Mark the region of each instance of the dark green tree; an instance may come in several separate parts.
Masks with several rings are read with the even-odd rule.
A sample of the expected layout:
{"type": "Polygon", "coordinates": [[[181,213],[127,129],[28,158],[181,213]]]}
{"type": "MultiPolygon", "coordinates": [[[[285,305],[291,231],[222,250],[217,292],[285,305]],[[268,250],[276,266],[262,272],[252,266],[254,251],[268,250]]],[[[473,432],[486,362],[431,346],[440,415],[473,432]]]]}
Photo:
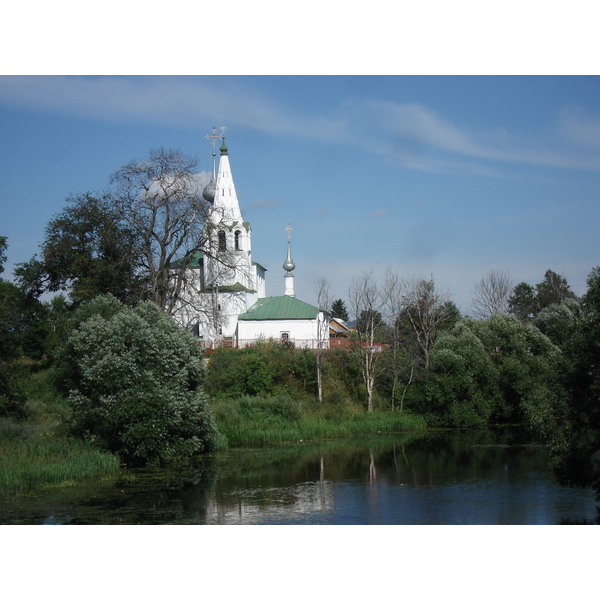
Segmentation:
{"type": "Polygon", "coordinates": [[[568,299],[575,299],[576,297],[570,288],[565,277],[559,275],[551,270],[547,270],[541,283],[536,284],[536,296],[537,312],[554,304],[561,304],[568,299]]]}
{"type": "Polygon", "coordinates": [[[345,303],[342,299],[337,299],[332,303],[330,312],[330,316],[333,317],[338,318],[344,321],[348,321],[349,317],[345,303]]]}
{"type": "Polygon", "coordinates": [[[522,320],[526,320],[532,318],[537,312],[536,292],[534,287],[522,281],[521,283],[517,284],[508,300],[509,312],[522,320]]]}
{"type": "Polygon", "coordinates": [[[561,372],[568,393],[563,397],[557,397],[546,405],[544,410],[534,414],[533,427],[546,440],[550,450],[554,472],[560,483],[568,485],[593,486],[600,493],[600,470],[597,458],[600,451],[600,267],[595,267],[587,277],[587,291],[578,307],[571,301],[566,301],[561,307],[566,305],[568,312],[563,310],[559,315],[542,312],[539,317],[545,317],[539,326],[546,327],[550,326],[562,343],[564,366],[561,372]]]}
{"type": "Polygon", "coordinates": [[[522,320],[531,320],[543,309],[554,304],[561,304],[568,299],[576,299],[576,295],[572,291],[565,277],[559,275],[551,270],[547,270],[542,281],[533,286],[524,282],[519,283],[514,289],[508,300],[509,312],[515,315],[522,320]]]}
{"type": "Polygon", "coordinates": [[[122,213],[109,195],[97,196],[84,194],[68,198],[66,209],[50,221],[46,228],[44,241],[41,245],[41,258],[34,256],[29,262],[19,265],[15,272],[16,279],[24,290],[34,297],[38,297],[44,292],[68,291],[72,302],[76,305],[103,293],[111,293],[126,304],[135,304],[143,297],[145,289],[144,281],[138,274],[139,261],[138,257],[140,239],[138,233],[124,223],[122,213]]]}

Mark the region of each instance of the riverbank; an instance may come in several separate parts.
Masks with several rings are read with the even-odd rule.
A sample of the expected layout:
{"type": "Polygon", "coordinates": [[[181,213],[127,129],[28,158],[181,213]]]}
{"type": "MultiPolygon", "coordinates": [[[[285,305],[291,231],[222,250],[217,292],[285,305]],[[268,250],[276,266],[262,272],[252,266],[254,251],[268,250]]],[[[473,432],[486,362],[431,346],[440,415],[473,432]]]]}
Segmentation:
{"type": "MultiPolygon", "coordinates": [[[[27,376],[21,381],[26,398],[22,418],[0,418],[0,496],[23,494],[35,489],[73,485],[75,481],[91,477],[111,476],[118,472],[121,461],[118,456],[100,451],[88,443],[72,438],[69,434],[70,408],[65,399],[54,391],[50,381],[50,370],[27,364],[27,376]]],[[[427,427],[423,417],[405,412],[377,411],[368,414],[360,404],[347,401],[321,404],[316,401],[295,400],[285,396],[243,396],[238,398],[211,399],[210,406],[220,432],[218,448],[239,447],[257,447],[266,445],[351,437],[364,435],[405,431],[424,431],[427,427]]]]}
{"type": "Polygon", "coordinates": [[[238,398],[214,399],[210,401],[210,407],[214,415],[221,435],[220,447],[237,447],[246,446],[253,447],[271,444],[349,437],[364,435],[405,431],[422,431],[427,429],[425,419],[419,415],[389,410],[366,413],[364,408],[352,403],[321,404],[316,401],[299,401],[284,397],[243,396],[238,398]]]}
{"type": "Polygon", "coordinates": [[[120,464],[119,457],[99,450],[87,443],[68,436],[68,422],[70,418],[70,409],[65,400],[54,392],[50,383],[48,370],[37,370],[34,365],[27,365],[29,373],[22,381],[23,390],[27,398],[21,417],[0,417],[0,497],[24,494],[36,489],[69,486],[82,479],[110,475],[118,472],[120,464]]]}

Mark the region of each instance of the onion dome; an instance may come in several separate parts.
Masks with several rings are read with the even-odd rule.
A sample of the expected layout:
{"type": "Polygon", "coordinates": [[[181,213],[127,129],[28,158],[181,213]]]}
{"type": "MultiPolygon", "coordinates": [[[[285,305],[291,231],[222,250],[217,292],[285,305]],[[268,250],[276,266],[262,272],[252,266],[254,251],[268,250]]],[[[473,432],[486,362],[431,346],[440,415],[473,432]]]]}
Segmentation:
{"type": "Polygon", "coordinates": [[[213,178],[204,188],[202,194],[203,197],[207,202],[212,203],[214,202],[216,190],[216,183],[213,178]]]}
{"type": "Polygon", "coordinates": [[[288,271],[288,273],[295,269],[295,265],[291,258],[291,255],[290,242],[288,241],[287,257],[285,263],[284,261],[283,266],[284,270],[288,271]]]}
{"type": "Polygon", "coordinates": [[[226,145],[225,144],[225,138],[226,137],[222,136],[223,141],[221,146],[220,148],[220,152],[222,156],[228,154],[228,149],[226,145]]]}

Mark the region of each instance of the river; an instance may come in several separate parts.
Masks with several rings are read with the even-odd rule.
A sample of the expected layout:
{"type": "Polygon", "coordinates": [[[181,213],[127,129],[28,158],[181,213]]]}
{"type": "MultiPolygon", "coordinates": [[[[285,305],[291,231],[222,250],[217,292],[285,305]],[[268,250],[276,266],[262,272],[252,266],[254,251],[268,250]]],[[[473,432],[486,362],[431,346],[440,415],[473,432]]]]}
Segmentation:
{"type": "Polygon", "coordinates": [[[80,483],[72,487],[44,491],[17,498],[0,500],[0,524],[367,524],[371,525],[412,524],[525,524],[596,523],[598,517],[594,491],[560,487],[547,468],[547,451],[540,445],[530,442],[516,427],[458,432],[439,432],[377,436],[249,449],[230,449],[177,467],[122,470],[116,477],[80,483]]]}

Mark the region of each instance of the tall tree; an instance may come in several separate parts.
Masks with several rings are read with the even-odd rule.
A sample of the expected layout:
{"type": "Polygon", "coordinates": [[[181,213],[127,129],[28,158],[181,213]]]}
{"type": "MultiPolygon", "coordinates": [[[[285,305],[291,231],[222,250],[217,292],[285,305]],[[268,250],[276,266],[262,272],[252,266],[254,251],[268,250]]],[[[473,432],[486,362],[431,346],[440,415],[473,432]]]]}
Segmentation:
{"type": "Polygon", "coordinates": [[[34,297],[38,297],[45,291],[55,292],[60,290],[69,291],[72,302],[76,304],[100,294],[109,293],[129,304],[134,304],[143,297],[145,289],[143,277],[139,273],[137,255],[139,248],[139,238],[136,232],[123,222],[122,215],[110,195],[95,196],[88,193],[70,197],[65,208],[49,222],[46,228],[44,241],[41,245],[41,258],[34,256],[29,262],[19,265],[15,271],[16,279],[24,290],[34,297]]]}
{"type": "Polygon", "coordinates": [[[546,270],[543,281],[535,285],[536,291],[537,307],[538,311],[553,304],[560,304],[567,299],[575,299],[576,297],[570,288],[565,277],[558,274],[551,270],[546,270]]]}
{"type": "Polygon", "coordinates": [[[322,371],[324,350],[328,347],[329,335],[329,315],[327,310],[331,303],[330,283],[325,278],[319,278],[315,284],[315,288],[319,313],[317,316],[318,320],[317,341],[316,357],[318,396],[319,402],[323,402],[323,394],[322,371]]]}
{"type": "Polygon", "coordinates": [[[473,314],[479,318],[489,318],[491,315],[499,313],[507,313],[509,308],[508,301],[514,285],[509,273],[506,271],[492,269],[483,277],[473,290],[472,309],[473,314]]]}
{"type": "Polygon", "coordinates": [[[357,329],[358,343],[355,348],[360,362],[363,381],[366,389],[367,412],[373,412],[373,394],[376,376],[376,368],[377,362],[380,357],[380,349],[376,344],[377,336],[381,323],[381,310],[383,306],[384,299],[371,271],[363,274],[351,283],[348,294],[351,309],[355,317],[361,321],[361,325],[357,329]]]}
{"type": "Polygon", "coordinates": [[[349,319],[348,311],[344,302],[342,299],[337,299],[331,304],[330,315],[331,317],[338,318],[344,321],[348,321],[349,319]]]}
{"type": "Polygon", "coordinates": [[[437,290],[433,279],[416,279],[407,283],[406,290],[403,300],[403,310],[400,318],[404,320],[406,326],[414,335],[423,355],[423,366],[426,371],[429,367],[430,357],[439,335],[453,326],[461,316],[459,310],[446,293],[437,290]]]}
{"type": "Polygon", "coordinates": [[[522,320],[527,320],[533,317],[537,312],[536,295],[535,288],[529,284],[524,282],[521,282],[515,286],[508,300],[509,313],[513,314],[522,320]]]}
{"type": "Polygon", "coordinates": [[[524,282],[519,283],[514,289],[508,300],[509,312],[524,320],[529,320],[535,317],[541,310],[554,304],[561,304],[568,299],[576,299],[576,296],[570,288],[565,277],[558,274],[551,270],[546,270],[543,281],[533,286],[524,282]]]}
{"type": "Polygon", "coordinates": [[[117,170],[112,179],[115,189],[115,198],[125,221],[139,236],[141,264],[148,276],[152,299],[156,305],[169,314],[173,313],[183,298],[188,273],[187,268],[196,257],[198,252],[206,249],[208,239],[207,224],[210,204],[202,197],[196,159],[185,155],[181,151],[161,149],[151,150],[148,158],[140,161],[133,161],[117,170]],[[172,265],[177,259],[179,268],[173,269],[172,265]]]}

